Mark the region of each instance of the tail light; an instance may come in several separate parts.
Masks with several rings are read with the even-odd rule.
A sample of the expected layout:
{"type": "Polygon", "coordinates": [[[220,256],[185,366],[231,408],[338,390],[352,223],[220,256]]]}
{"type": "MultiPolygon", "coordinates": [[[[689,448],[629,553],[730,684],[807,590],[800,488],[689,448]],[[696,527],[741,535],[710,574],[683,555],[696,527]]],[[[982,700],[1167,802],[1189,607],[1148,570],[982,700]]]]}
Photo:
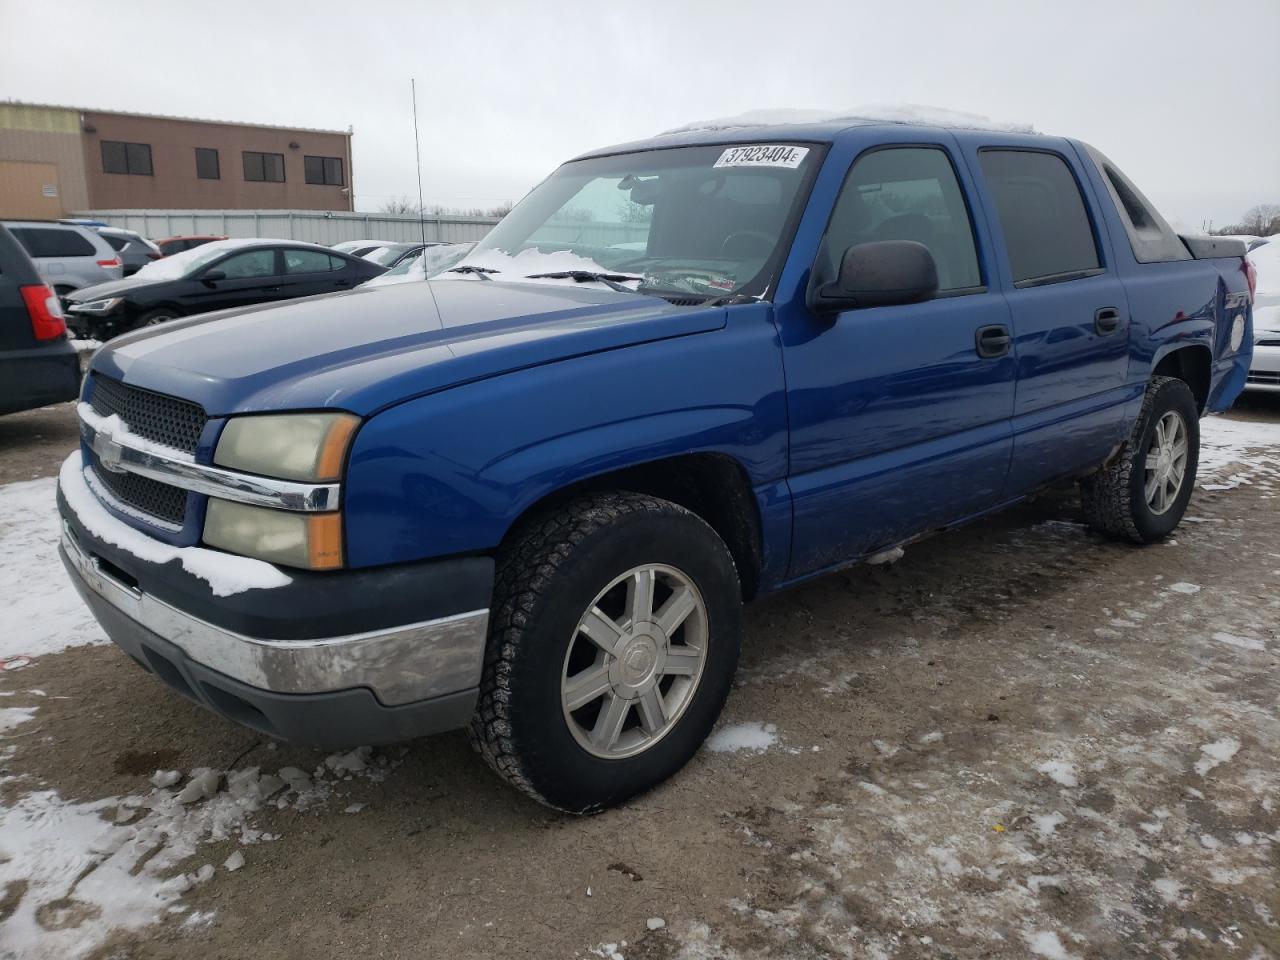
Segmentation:
{"type": "Polygon", "coordinates": [[[105,268],[122,267],[122,260],[118,257],[107,260],[97,260],[96,262],[98,266],[105,268]]]}
{"type": "Polygon", "coordinates": [[[19,288],[27,308],[34,336],[37,341],[45,341],[64,337],[66,333],[66,326],[60,302],[55,292],[47,285],[28,285],[19,288]]]}
{"type": "Polygon", "coordinates": [[[1256,267],[1246,255],[1243,261],[1242,269],[1246,276],[1251,302],[1255,300],[1257,277],[1256,267]]]}

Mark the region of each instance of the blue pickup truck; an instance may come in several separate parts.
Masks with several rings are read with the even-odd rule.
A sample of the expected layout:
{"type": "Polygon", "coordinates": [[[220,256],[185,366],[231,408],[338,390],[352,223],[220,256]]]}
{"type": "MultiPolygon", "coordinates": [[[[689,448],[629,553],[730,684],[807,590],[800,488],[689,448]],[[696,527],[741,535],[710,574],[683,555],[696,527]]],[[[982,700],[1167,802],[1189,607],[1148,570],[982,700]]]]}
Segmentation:
{"type": "Polygon", "coordinates": [[[330,746],[393,741],[461,727],[499,775],[541,802],[569,812],[597,811],[667,779],[695,753],[720,714],[738,661],[741,603],[996,511],[1054,484],[1079,482],[1084,516],[1096,530],[1143,545],[1166,537],[1179,523],[1195,485],[1200,416],[1227,408],[1245,384],[1252,341],[1251,271],[1241,242],[1178,236],[1110,160],[1084,143],[1042,135],[849,121],[693,130],[589,153],[559,167],[441,279],[201,316],[121,337],[96,354],[78,406],[82,443],[59,474],[63,556],[74,583],[113,640],[150,673],[224,717],[280,738],[330,746]]]}

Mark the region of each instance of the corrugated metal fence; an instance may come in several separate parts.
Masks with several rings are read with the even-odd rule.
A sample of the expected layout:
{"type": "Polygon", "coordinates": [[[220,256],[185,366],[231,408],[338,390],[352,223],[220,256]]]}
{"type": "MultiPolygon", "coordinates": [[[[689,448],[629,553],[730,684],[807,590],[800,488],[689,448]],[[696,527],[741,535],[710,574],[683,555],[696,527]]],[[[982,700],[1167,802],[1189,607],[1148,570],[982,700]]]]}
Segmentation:
{"type": "MultiPolygon", "coordinates": [[[[422,230],[418,217],[371,213],[275,210],[263,211],[229,210],[90,210],[78,212],[72,216],[94,219],[153,238],[187,235],[220,235],[238,238],[260,237],[297,240],[329,245],[348,240],[371,239],[394,241],[412,241],[421,238],[422,230]]],[[[471,241],[481,239],[500,218],[441,215],[425,217],[426,240],[471,241]]]]}

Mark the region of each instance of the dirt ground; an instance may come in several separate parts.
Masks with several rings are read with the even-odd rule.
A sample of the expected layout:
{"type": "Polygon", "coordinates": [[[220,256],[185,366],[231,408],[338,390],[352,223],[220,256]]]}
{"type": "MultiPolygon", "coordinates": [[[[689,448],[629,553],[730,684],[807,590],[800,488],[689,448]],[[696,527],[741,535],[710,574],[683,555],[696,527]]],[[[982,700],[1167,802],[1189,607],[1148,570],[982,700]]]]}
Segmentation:
{"type": "MultiPolygon", "coordinates": [[[[892,567],[856,567],[748,607],[741,668],[723,723],[757,725],[761,750],[702,751],[675,780],[620,809],[579,820],[539,808],[492,776],[458,733],[373,752],[369,771],[330,777],[330,793],[313,804],[264,805],[251,822],[276,838],[242,846],[235,838],[201,844],[182,869],[215,864],[215,875],[183,895],[181,912],[150,928],[114,934],[92,954],[102,958],[577,958],[1078,958],[1197,957],[1280,958],[1280,448],[1198,491],[1174,541],[1141,549],[1106,541],[1084,528],[1072,495],[1052,496],[913,547],[892,567]],[[220,866],[237,849],[247,862],[234,873],[220,866]]],[[[109,645],[51,655],[0,679],[4,707],[39,709],[0,742],[0,806],[39,785],[72,802],[148,793],[154,770],[318,768],[324,754],[270,744],[183,701],[109,645]]],[[[76,436],[69,406],[0,419],[0,483],[52,475],[76,436]]],[[[1280,403],[1254,402],[1240,417],[1280,424],[1280,403]]],[[[0,888],[0,921],[24,895],[0,888]]]]}

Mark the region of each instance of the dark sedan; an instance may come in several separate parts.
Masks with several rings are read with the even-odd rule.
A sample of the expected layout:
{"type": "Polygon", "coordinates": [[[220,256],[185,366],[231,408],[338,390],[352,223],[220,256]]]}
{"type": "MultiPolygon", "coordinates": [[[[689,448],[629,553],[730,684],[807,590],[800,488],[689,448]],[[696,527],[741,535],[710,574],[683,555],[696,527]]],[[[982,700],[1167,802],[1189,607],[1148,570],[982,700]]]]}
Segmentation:
{"type": "Polygon", "coordinates": [[[384,266],[316,245],[276,240],[228,240],[212,243],[150,264],[128,279],[83,288],[67,298],[67,322],[76,335],[105,340],[120,333],[143,326],[154,325],[179,317],[222,309],[278,301],[350,289],[386,271],[384,266]]]}

